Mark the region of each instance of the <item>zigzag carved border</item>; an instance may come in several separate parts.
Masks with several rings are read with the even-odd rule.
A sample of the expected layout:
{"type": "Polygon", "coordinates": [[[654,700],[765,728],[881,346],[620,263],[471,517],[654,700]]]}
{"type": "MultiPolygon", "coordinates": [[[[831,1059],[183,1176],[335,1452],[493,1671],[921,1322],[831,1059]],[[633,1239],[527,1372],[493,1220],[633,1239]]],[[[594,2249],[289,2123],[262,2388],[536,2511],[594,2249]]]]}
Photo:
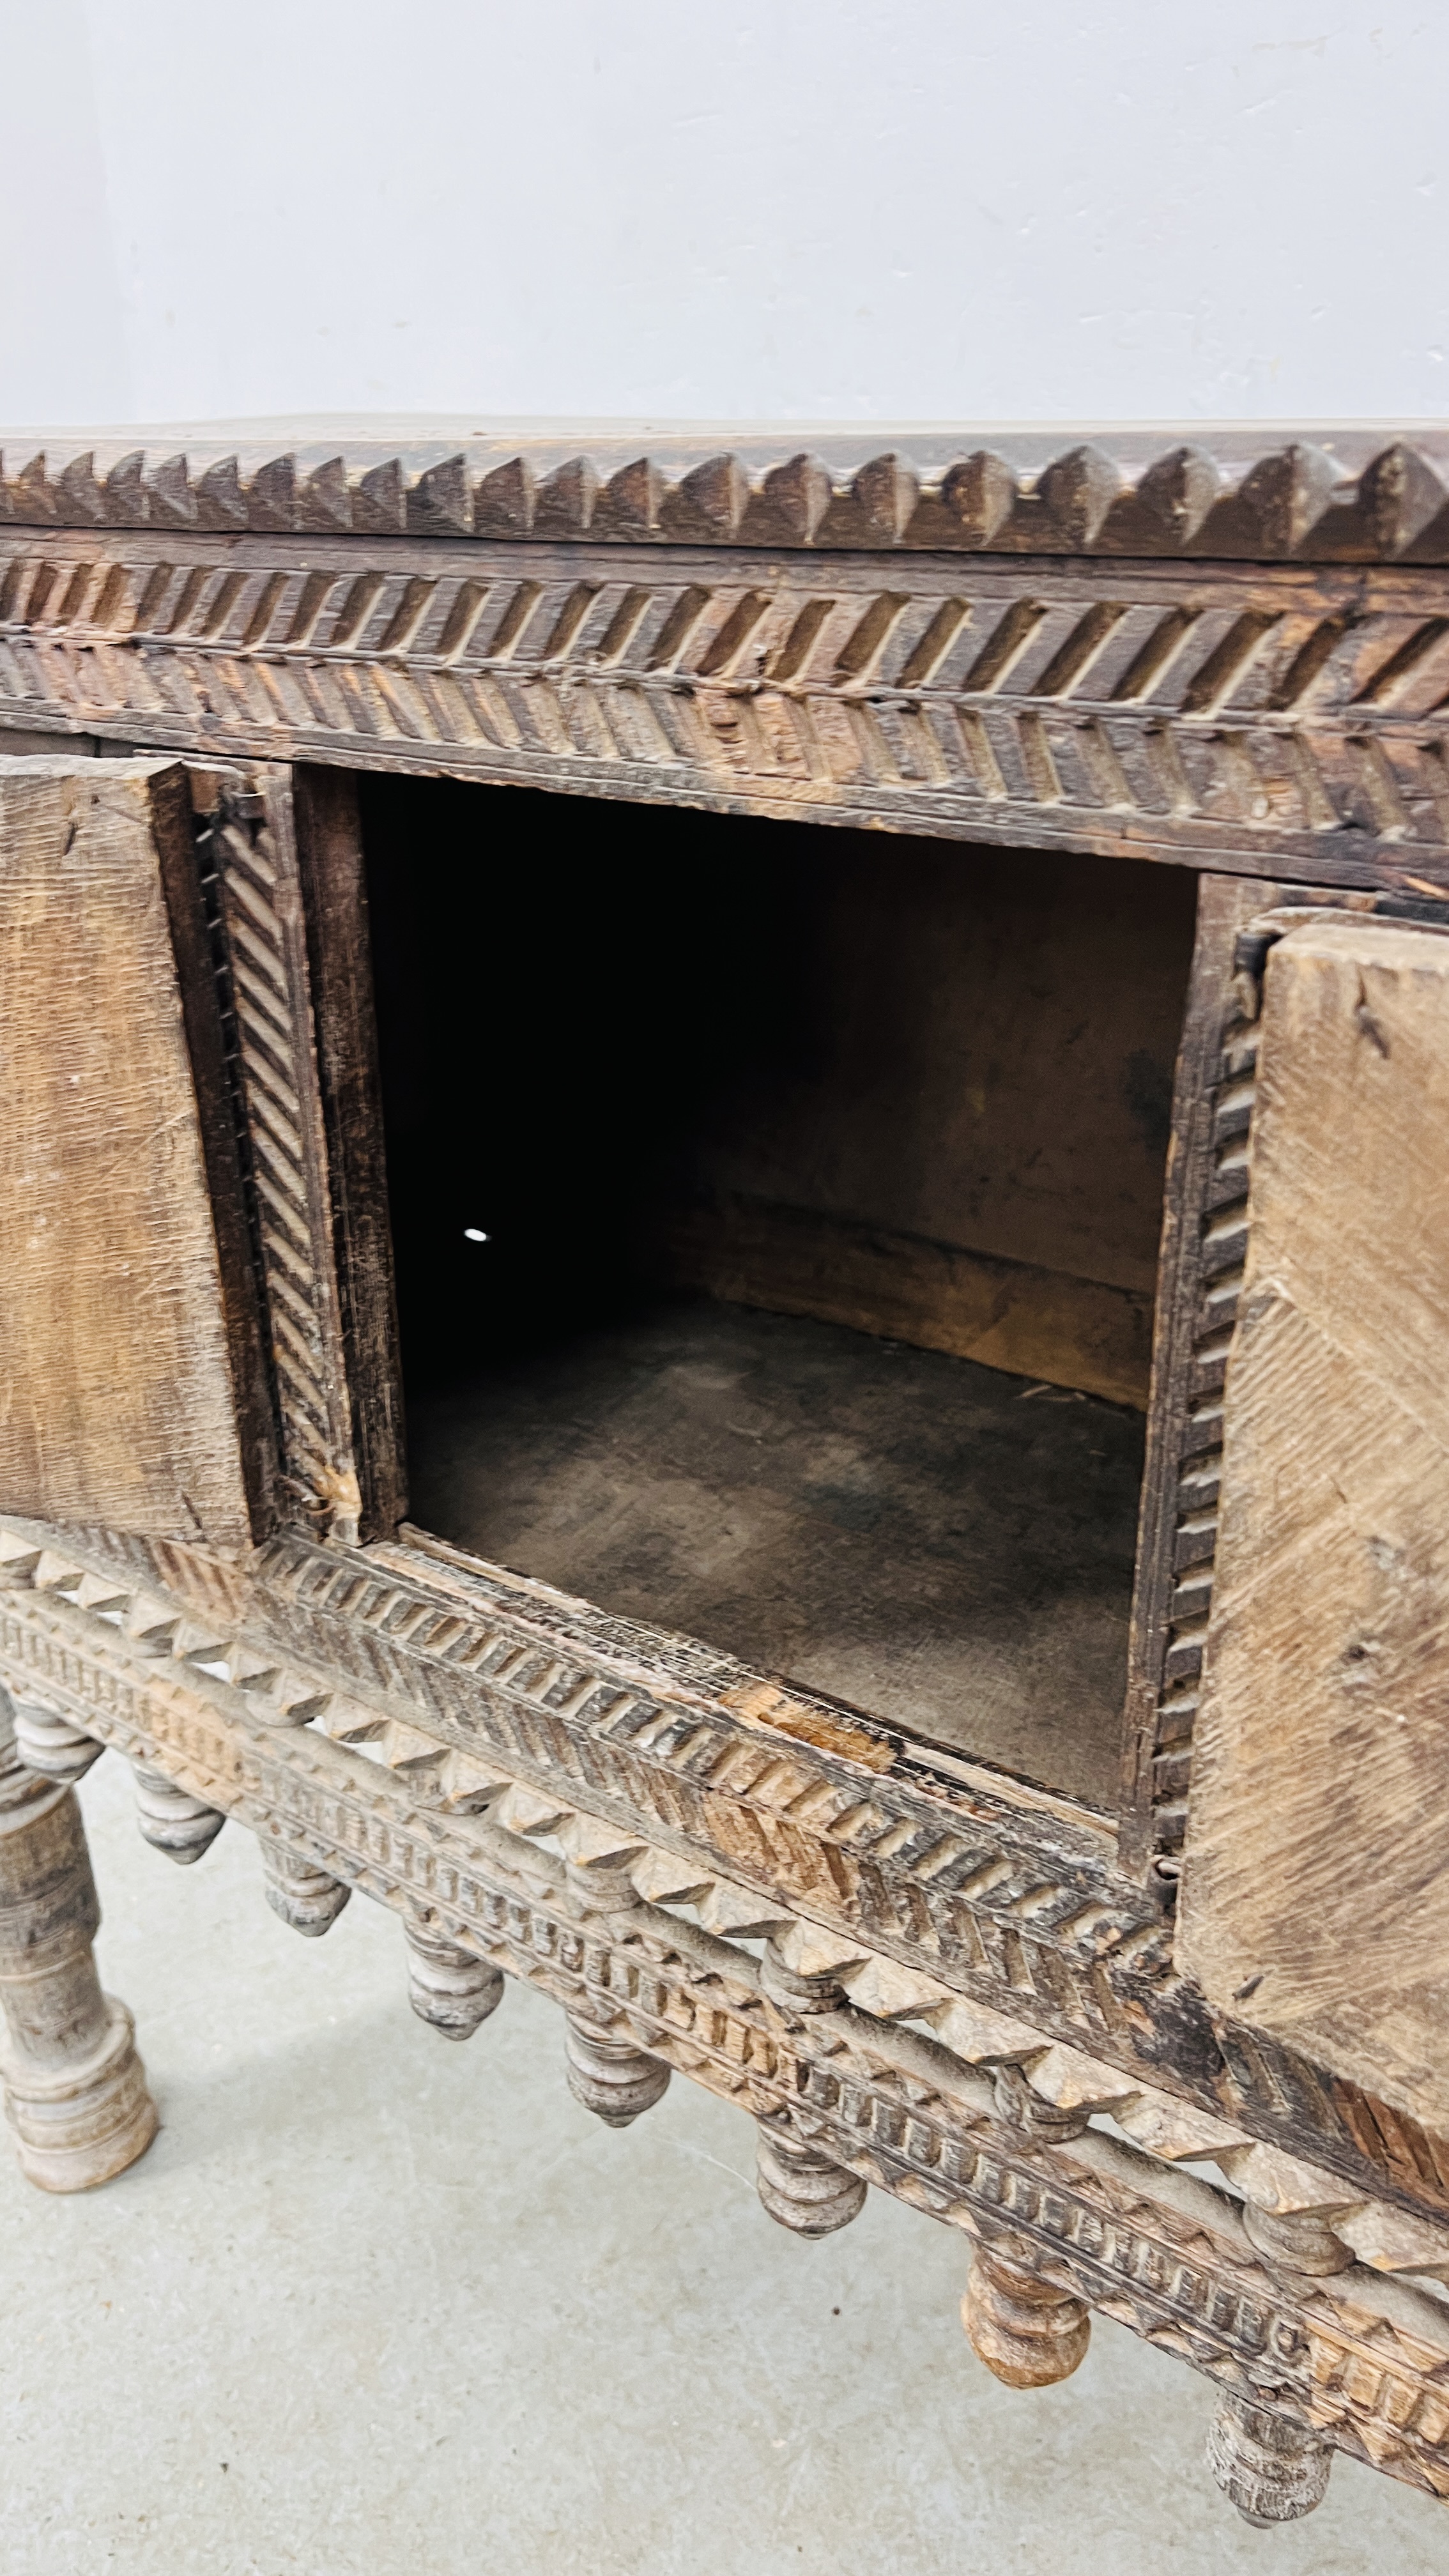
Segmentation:
{"type": "Polygon", "coordinates": [[[973,1765],[914,1752],[890,1731],[769,1683],[734,1663],[441,1549],[404,1543],[349,1552],[286,1536],[242,1572],[170,1545],[10,1522],[0,1548],[26,1584],[41,1547],[85,1569],[97,1600],[144,1586],[170,1596],[157,1650],[195,1659],[239,1638],[257,1674],[292,1673],[299,1702],[340,1691],[374,1723],[402,1726],[414,1759],[502,1765],[543,1796],[587,1811],[831,1935],[1069,2046],[1254,2137],[1340,2174],[1351,2188],[1428,2215],[1449,2212],[1449,2151],[1355,2091],[1216,2014],[1171,1968],[1170,1925],[1153,1896],[1115,1872],[1112,1840],[1086,1816],[973,1765]]]}
{"type": "Polygon", "coordinates": [[[375,546],[357,538],[78,535],[0,531],[0,724],[95,733],[208,757],[302,760],[432,773],[1000,842],[1161,857],[1230,872],[1449,890],[1449,632],[1443,576],[1423,571],[1326,571],[910,557],[890,574],[866,554],[718,553],[450,540],[375,546]]]}
{"type": "Polygon", "coordinates": [[[40,1596],[0,1606],[0,1671],[23,1700],[39,1686],[88,1731],[413,1920],[481,1954],[755,2114],[773,2117],[862,2177],[1016,2258],[1230,2388],[1269,2403],[1347,2452],[1435,2495],[1449,2495],[1449,2323],[1441,2303],[1359,2265],[1309,2284],[1263,2263],[1226,2195],[1090,2130],[1057,2147],[1025,2139],[1000,2119],[988,2081],[947,2046],[856,2007],[796,2016],[770,2003],[748,1951],[617,1892],[603,1906],[569,1888],[567,1867],[487,1816],[421,1810],[409,1781],[307,1728],[261,1697],[196,1667],[220,1648],[197,1633],[188,1657],[157,1664],[168,1643],[144,1601],[123,1637],[116,1598],[83,1603],[84,1584],[35,1554],[40,1596]]]}

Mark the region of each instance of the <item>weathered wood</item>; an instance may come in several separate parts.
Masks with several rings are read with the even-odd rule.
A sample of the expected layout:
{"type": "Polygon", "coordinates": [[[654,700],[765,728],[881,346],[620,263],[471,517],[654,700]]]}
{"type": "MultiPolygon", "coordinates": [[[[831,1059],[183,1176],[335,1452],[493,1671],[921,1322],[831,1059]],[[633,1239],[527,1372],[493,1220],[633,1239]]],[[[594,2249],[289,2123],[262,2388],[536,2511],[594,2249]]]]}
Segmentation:
{"type": "Polygon", "coordinates": [[[136,1808],[138,1827],[145,1842],[183,1867],[195,1864],[210,1847],[226,1822],[225,1812],[193,1796],[155,1765],[135,1765],[136,1808]]]}
{"type": "Polygon", "coordinates": [[[290,770],[265,764],[253,770],[191,770],[192,794],[200,816],[203,886],[210,903],[219,987],[226,1003],[232,1074],[245,1126],[253,1251],[264,1294],[281,1447],[280,1499],[287,1515],[348,1543],[357,1537],[360,1499],[335,1250],[336,1225],[308,966],[307,939],[290,770]]]}
{"type": "Polygon", "coordinates": [[[0,1021],[4,1030],[7,1113],[0,1139],[0,1199],[8,1232],[0,1295],[6,1398],[0,1410],[0,1497],[9,1507],[241,1549],[267,1528],[272,1508],[273,1430],[237,1161],[237,1145],[191,839],[189,795],[183,771],[159,762],[72,762],[0,760],[0,1021]]]}
{"type": "Polygon", "coordinates": [[[813,2238],[836,2232],[858,2215],[866,2200],[866,2185],[859,2177],[844,2170],[828,2155],[791,2135],[784,2124],[761,2119],[756,2123],[757,2159],[756,2180],[759,2199],[769,2215],[792,2232],[813,2238]]]}
{"type": "Polygon", "coordinates": [[[101,1993],[91,1948],[100,1917],[79,1808],[72,1790],[27,1770],[16,1753],[9,1703],[0,1692],[0,2010],[3,2014],[0,2068],[5,2111],[26,2176],[46,2190],[66,2192],[91,2188],[125,2169],[144,2152],[158,2124],[126,2007],[101,1993]]]}
{"type": "Polygon", "coordinates": [[[1423,571],[1079,561],[1068,565],[920,553],[889,571],[864,553],[595,543],[148,532],[110,535],[0,528],[0,720],[231,758],[485,779],[602,798],[743,812],[1029,849],[1053,848],[1348,886],[1449,887],[1443,575],[1423,571]]]}
{"type": "Polygon", "coordinates": [[[1224,1497],[1185,1872],[1178,1955],[1212,2000],[1434,2127],[1449,2127],[1449,1870],[1449,1782],[1443,1720],[1449,1665],[1449,1197],[1442,1135],[1449,1112],[1449,940],[1421,929],[1340,919],[1290,930],[1268,956],[1258,1052],[1247,1264],[1226,1390],[1224,1497]]]}
{"type": "Polygon", "coordinates": [[[626,2029],[603,2026],[586,2000],[582,2008],[566,2014],[566,2073],[568,2086],[577,2101],[612,2129],[624,2129],[662,2097],[670,2081],[670,2068],[663,2060],[639,2048],[626,2029]]]}
{"type": "Polygon", "coordinates": [[[1079,2297],[1039,2274],[1028,2264],[1011,2260],[995,2245],[977,2246],[962,2305],[962,2319],[974,2352],[1001,2382],[1018,2389],[1049,2386],[1071,2376],[1085,2358],[1090,2343],[1091,2315],[1079,2297]]]}
{"type": "Polygon", "coordinates": [[[653,1301],[616,1321],[572,1332],[557,1350],[487,1361],[481,1330],[459,1357],[466,1374],[419,1390],[412,1407],[414,1494],[426,1527],[463,1548],[591,1599],[607,1613],[704,1639],[726,1654],[840,1699],[916,1739],[999,1766],[1110,1814],[1114,1804],[1141,1449],[1139,1415],[1033,1381],[807,1320],[700,1300],[653,1301]]]}
{"type": "Polygon", "coordinates": [[[451,2041],[463,2041],[474,2033],[502,2001],[504,1981],[500,1970],[453,1942],[409,1921],[405,1926],[409,1965],[409,2000],[416,2015],[451,2041]]]}
{"type": "Polygon", "coordinates": [[[1147,1399],[1151,1348],[1151,1299],[1143,1292],[1076,1278],[1059,1271],[787,1207],[742,1201],[688,1211],[659,1229],[658,1266],[665,1282],[775,1313],[806,1316],[1142,1409],[1147,1399]]]}
{"type": "MultiPolygon", "coordinates": [[[[357,1848],[390,1853],[411,1912],[433,1908],[432,1798],[469,1814],[517,1781],[527,1820],[605,1819],[615,1850],[644,1838],[669,1887],[698,1892],[723,1925],[763,1937],[808,1916],[834,1959],[761,1963],[761,1988],[793,2013],[849,1976],[904,1973],[908,2001],[935,1990],[952,2038],[976,2063],[1024,2063],[1054,2105],[1102,2107],[1136,2134],[1134,2103],[1152,2103],[1150,2137],[1160,2153],[1202,2153],[1202,2119],[1234,2159],[1233,2180],[1266,2208],[1340,2210],[1342,2197],[1396,2202],[1410,2225],[1449,2213],[1449,2144],[1206,2005],[1172,1970],[1167,1929],[1152,1898],[1111,1869],[1112,1837],[1100,1818],[982,1765],[906,1744],[817,1698],[785,1691],[709,1650],[650,1631],[416,1537],[357,1556],[282,1537],[245,1574],[198,1553],[94,1532],[0,1534],[0,1655],[21,1688],[49,1696],[87,1732],[114,1743],[116,1708],[133,1702],[127,1641],[172,1635],[162,1762],[201,1805],[232,1804],[221,1743],[195,1763],[213,1717],[175,1683],[198,1633],[249,1680],[244,1707],[275,1736],[297,1736],[298,1714],[400,1766],[380,1845],[370,1824],[357,1848]],[[1055,2041],[1069,2050],[1060,2100],[1039,2061],[1055,2041]],[[80,1604],[97,1586],[122,1626],[103,1626],[80,1604]],[[1323,2170],[1283,2177],[1280,2149],[1323,2170]],[[1100,2061],[1083,2096],[1079,2050],[1100,2061]]],[[[296,1743],[305,1773],[315,1739],[304,1729],[296,1743]]]]}
{"type": "Polygon", "coordinates": [[[371,940],[355,777],[344,771],[302,768],[293,775],[292,794],[308,946],[319,1080],[325,1124],[344,1368],[352,1418],[352,1443],[359,1488],[358,1534],[363,1541],[390,1535],[407,1510],[402,1387],[373,997],[371,940]]]}
{"type": "Polygon", "coordinates": [[[403,438],[389,421],[350,421],[339,453],[336,424],[302,416],[259,438],[256,421],[191,425],[183,455],[170,431],[139,447],[113,430],[53,433],[39,454],[26,431],[2,433],[10,473],[0,475],[0,518],[43,527],[296,530],[525,536],[532,530],[634,543],[851,548],[898,554],[926,547],[1036,554],[1231,557],[1348,563],[1449,560],[1449,445],[1441,426],[1417,422],[1396,435],[1381,425],[1310,424],[1297,431],[1197,421],[1188,432],[1131,426],[816,426],[804,451],[794,424],[653,426],[642,454],[637,431],[596,426],[586,433],[547,419],[484,422],[460,435],[457,420],[414,418],[403,438]]]}
{"type": "Polygon", "coordinates": [[[314,1864],[306,1855],[277,1838],[263,1837],[260,1844],[266,1901],[280,1919],[308,1939],[324,1936],[350,1900],[352,1887],[314,1864]]]}
{"type": "Polygon", "coordinates": [[[1157,1278],[1155,1328],[1124,1717],[1121,1858],[1139,1876],[1160,1860],[1175,1871],[1184,1828],[1221,1463],[1221,1392],[1239,1263],[1229,1260],[1224,1281],[1211,1268],[1205,1236],[1215,1216],[1240,1206],[1247,1192],[1243,1146],[1247,1114],[1218,1121],[1219,1096],[1234,1080],[1227,1056],[1245,1006],[1236,974],[1236,941],[1245,924],[1277,899],[1272,883],[1204,876],[1198,880],[1197,932],[1175,1076],[1157,1278]]]}
{"type": "Polygon", "coordinates": [[[1326,2492],[1332,2461],[1332,2448],[1278,2413],[1252,2403],[1237,2394],[1226,2394],[1208,2434],[1207,2462],[1222,2490],[1252,2527],[1268,2529],[1303,2516],[1317,2507],[1326,2492]]]}
{"type": "MultiPolygon", "coordinates": [[[[255,1224],[242,1241],[208,983],[181,836],[158,865],[219,1277],[264,1283],[288,1491],[310,1529],[234,1581],[198,1514],[149,1544],[91,1528],[75,1580],[50,1546],[2,1640],[38,1761],[71,1776],[108,1739],[145,1765],[155,1826],[203,1836],[233,1807],[262,1831],[277,1910],[315,1933],[358,1884],[398,1905],[412,1940],[414,2003],[456,2036],[507,1965],[566,2004],[578,2094],[622,2121],[677,2068],[746,2101],[787,2223],[811,2227],[873,2180],[982,2234],[973,2305],[1007,2376],[1057,2377],[1093,2299],[1202,2359],[1234,2394],[1214,2463],[1254,2519],[1308,2509],[1334,2442],[1446,2491],[1449,2438],[1434,2314],[1378,2307],[1353,2259],[1449,2274],[1416,2212],[1449,2206],[1437,1742],[1444,1505],[1442,1222],[1430,1149],[1443,1064],[1402,998],[1350,992],[1353,1060],[1264,1095],[1269,1176],[1276,1100],[1300,1142],[1296,1205],[1242,1314],[1242,1449],[1230,1379],[1223,1725],[1194,1794],[1183,1957],[1226,1888],[1231,1923],[1205,1999],[1163,1940],[1218,1523],[1218,1387],[1239,1294],[1257,968],[1230,1001],[1233,930],[1288,890],[1449,888],[1449,637],[1440,578],[1404,566],[1449,551],[1449,506],[1434,457],[1353,450],[1139,456],[1083,441],[1063,453],[761,458],[384,460],[376,477],[329,458],[173,467],[77,454],[10,477],[0,549],[0,724],[334,764],[311,779],[254,775],[230,799],[215,964],[229,945],[255,1224]],[[1138,1605],[1127,1882],[1112,1873],[1099,1818],[983,1767],[973,1711],[954,1751],[756,1671],[406,1539],[357,1557],[358,1531],[388,1540],[404,1504],[355,802],[343,767],[445,772],[641,800],[1072,853],[1079,1000],[1110,1031],[1156,976],[1139,955],[1103,961],[1089,852],[1173,860],[1238,882],[1208,888],[1180,1076],[1138,1605]],[[1084,2125],[1103,2109],[1166,2159],[1205,2152],[1246,2196],[1239,2213],[1175,2192],[1084,2125]],[[770,1944],[763,1965],[697,1929],[705,1919],[770,1944]],[[103,1596],[88,1581],[121,1564],[155,1589],[103,1596]],[[354,1741],[373,1748],[367,1782],[329,1759],[354,1741]]],[[[1038,1184],[1044,1243],[955,1228],[889,1191],[913,1183],[899,1098],[744,1126],[745,1147],[800,1147],[784,1185],[726,1136],[675,1234],[707,1285],[1140,1399],[1140,1337],[1154,1255],[1107,1222],[1062,1265],[1076,1195],[1100,1219],[1121,1157],[1104,1119],[1083,1152],[1043,985],[1051,937],[1035,923],[964,1014],[1038,1043],[1047,1135],[1020,1134],[1021,1067],[990,1105],[997,1182],[1038,1184]],[[856,1186],[882,1102],[884,1195],[856,1186]]],[[[488,947],[520,994],[519,1047],[559,1061],[557,939],[488,947]]],[[[672,1072],[678,1037],[628,970],[604,978],[601,1063],[639,1005],[672,1072]]],[[[877,984],[848,1048],[926,1026],[919,977],[877,984]]],[[[887,921],[926,956],[900,841],[887,921]]],[[[1269,1014],[1310,951],[1292,930],[1268,967],[1269,1014]]],[[[720,1056],[747,1057],[752,1032],[720,1013],[720,1056]]],[[[1079,1096],[1103,1100],[1116,1077],[1100,1048],[1079,1096]]],[[[928,1079],[919,1125],[955,1138],[928,1079]]],[[[656,984],[703,1011],[701,976],[656,984]]]]}
{"type": "Polygon", "coordinates": [[[77,1727],[60,1708],[37,1697],[11,1696],[17,1756],[27,1769],[61,1784],[74,1787],[105,1750],[103,1743],[77,1727]]]}
{"type": "MultiPolygon", "coordinates": [[[[516,1762],[441,1762],[418,1726],[378,1721],[343,1693],[321,1713],[335,1738],[275,1721],[272,1706],[298,1701],[298,1675],[277,1667],[274,1696],[241,1689],[209,1667],[251,1668],[249,1655],[219,1641],[207,1665],[143,1651],[158,1622],[144,1585],[116,1629],[61,1594],[52,1556],[44,1588],[23,1587],[24,1623],[0,1613],[0,1660],[27,1675],[60,1665],[59,1701],[132,1757],[159,1759],[197,1796],[215,1796],[256,1831],[449,1938],[555,1999],[618,2049],[684,2073],[862,2179],[979,2237],[1055,2302],[1097,2306],[1166,2349],[1196,2356],[1225,2389],[1277,2409],[1302,2437],[1342,2448],[1436,2494],[1449,2494],[1449,2333],[1442,2304],[1386,2273],[1449,2273],[1449,2236],[1377,2205],[1340,2215],[1360,2261],[1310,2285],[1256,2253],[1231,2200],[1170,2160],[1213,2158],[1268,2200],[1253,2141],[1158,2089],[1144,2069],[1129,2078],[964,2002],[916,1971],[897,1975],[852,1922],[834,1935],[756,1902],[738,1882],[702,1883],[700,1866],[523,1785],[516,1762]],[[1054,2112],[1110,2107],[1149,2153],[1087,2128],[1064,2138],[1000,2115],[992,2065],[1017,2064],[1054,2112]],[[767,1928],[779,1934],[780,1959],[768,1974],[745,1946],[767,1928]],[[597,1906],[580,1908],[593,1854],[604,1864],[597,1906]]],[[[1332,2179],[1280,2168],[1278,2199],[1333,2201],[1332,2179]]],[[[354,1586],[368,1558],[334,1558],[354,1586]]]]}

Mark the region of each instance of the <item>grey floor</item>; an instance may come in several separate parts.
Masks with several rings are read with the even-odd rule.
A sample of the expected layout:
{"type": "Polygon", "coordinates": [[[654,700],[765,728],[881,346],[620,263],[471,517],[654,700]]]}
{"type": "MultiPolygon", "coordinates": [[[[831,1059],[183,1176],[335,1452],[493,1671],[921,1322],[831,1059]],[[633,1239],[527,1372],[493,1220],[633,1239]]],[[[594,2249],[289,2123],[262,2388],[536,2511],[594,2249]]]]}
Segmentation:
{"type": "Polygon", "coordinates": [[[956,2319],[965,2250],[954,2234],[875,2195],[853,2227],[817,2246],[792,2239],[762,2215],[751,2188],[747,2121],[680,2082],[629,2132],[608,2134],[565,2093],[554,2009],[511,1987],[497,2016],[464,2048],[442,2042],[408,2013],[397,1925],[357,1898],[322,1944],[305,1944],[267,1912],[251,1838],[236,1826],[187,1874],[142,1846],[131,1821],[128,1778],[112,1753],[82,1788],[105,1906],[102,1973],[136,2010],[164,2127],[146,2159],[98,2194],[50,2200],[1,2163],[0,2564],[5,2576],[284,2576],[475,2576],[868,2576],[1049,2569],[1052,2576],[1265,2576],[1440,2576],[1449,2560],[1449,2514],[1428,2500],[1344,2461],[1317,2516],[1281,2534],[1251,2532],[1219,2498],[1199,2456],[1213,2393],[1198,2377],[1106,2323],[1073,2381],[1032,2396],[1002,2389],[970,2355],[956,2319]]]}

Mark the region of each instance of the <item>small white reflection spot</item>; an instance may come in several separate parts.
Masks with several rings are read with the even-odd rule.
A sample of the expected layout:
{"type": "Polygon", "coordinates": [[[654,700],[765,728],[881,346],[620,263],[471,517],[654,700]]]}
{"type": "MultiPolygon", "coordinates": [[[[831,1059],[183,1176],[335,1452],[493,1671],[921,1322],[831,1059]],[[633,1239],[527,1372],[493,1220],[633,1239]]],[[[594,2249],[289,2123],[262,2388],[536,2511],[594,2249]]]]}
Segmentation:
{"type": "Polygon", "coordinates": [[[465,1239],[478,1243],[486,1243],[489,1239],[487,1233],[480,1229],[471,1226],[464,1229],[465,1239]]]}

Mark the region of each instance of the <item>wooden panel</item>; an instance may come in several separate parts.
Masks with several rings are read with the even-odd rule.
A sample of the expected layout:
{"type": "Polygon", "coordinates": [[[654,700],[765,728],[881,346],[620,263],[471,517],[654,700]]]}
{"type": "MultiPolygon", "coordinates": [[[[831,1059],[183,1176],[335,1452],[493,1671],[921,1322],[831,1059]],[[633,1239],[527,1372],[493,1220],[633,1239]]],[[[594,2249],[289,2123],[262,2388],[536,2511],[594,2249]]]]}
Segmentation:
{"type": "Polygon", "coordinates": [[[1179,1957],[1210,1999],[1438,2129],[1449,2123],[1449,1179],[1449,939],[1423,930],[1342,920],[1291,932],[1267,962],[1252,1153],[1248,1265],[1226,1388],[1223,1509],[1187,1849],[1179,1957]]]}
{"type": "MultiPolygon", "coordinates": [[[[898,843],[736,825],[723,833],[673,821],[663,841],[673,875],[688,854],[697,914],[679,923],[676,971],[729,1015],[729,1067],[702,1101],[689,1161],[694,1193],[787,1208],[1151,1297],[1155,1285],[1173,1074],[1193,943],[1194,883],[1180,874],[1120,863],[898,843]],[[700,917],[729,972],[728,993],[696,959],[700,917]]],[[[620,838],[622,858],[649,846],[637,825],[620,838]]]]}
{"type": "Polygon", "coordinates": [[[742,1198],[684,1212],[660,1231],[659,1272],[672,1284],[703,1289],[716,1298],[778,1313],[807,1316],[1146,1409],[1152,1341],[1152,1301],[1149,1294],[787,1206],[742,1198]]]}
{"type": "Polygon", "coordinates": [[[261,1534],[271,1510],[271,1411],[184,772],[158,761],[80,762],[0,759],[0,1025],[7,1115],[0,1129],[0,1214],[7,1256],[0,1278],[0,1500],[6,1508],[239,1549],[261,1534]]]}

